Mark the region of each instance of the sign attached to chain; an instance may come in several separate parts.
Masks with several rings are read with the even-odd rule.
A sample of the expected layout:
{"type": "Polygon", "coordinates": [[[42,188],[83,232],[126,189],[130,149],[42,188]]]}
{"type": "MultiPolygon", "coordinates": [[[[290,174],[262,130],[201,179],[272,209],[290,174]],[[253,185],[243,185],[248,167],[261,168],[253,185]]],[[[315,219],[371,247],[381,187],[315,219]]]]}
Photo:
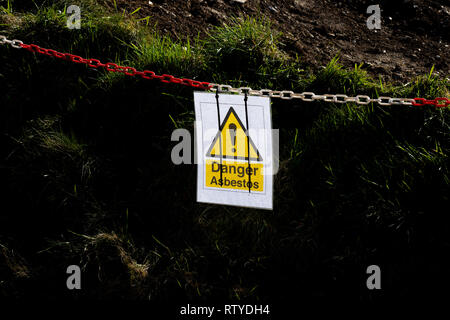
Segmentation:
{"type": "Polygon", "coordinates": [[[194,92],[196,120],[196,141],[198,170],[197,189],[197,201],[201,202],[269,209],[273,209],[273,155],[270,98],[264,97],[198,92],[194,92]]]}

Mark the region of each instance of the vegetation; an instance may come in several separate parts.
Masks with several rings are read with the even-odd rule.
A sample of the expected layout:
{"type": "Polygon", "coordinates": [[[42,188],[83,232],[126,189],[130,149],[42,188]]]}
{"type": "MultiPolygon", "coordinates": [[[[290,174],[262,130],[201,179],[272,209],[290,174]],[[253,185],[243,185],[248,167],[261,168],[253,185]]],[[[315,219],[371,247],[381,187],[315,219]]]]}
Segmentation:
{"type": "MultiPolygon", "coordinates": [[[[450,230],[448,211],[450,188],[449,170],[450,118],[448,110],[429,107],[335,105],[330,103],[272,100],[274,128],[280,128],[280,152],[281,168],[275,180],[275,210],[271,212],[195,203],[195,166],[174,166],[170,160],[170,135],[175,126],[193,130],[194,113],[192,89],[107,72],[0,45],[2,64],[0,72],[0,125],[1,129],[0,172],[3,211],[0,216],[0,292],[2,296],[29,297],[36,295],[55,298],[115,298],[166,301],[170,298],[191,301],[219,299],[273,301],[293,297],[346,295],[360,299],[381,298],[364,287],[367,265],[378,264],[387,271],[385,297],[410,295],[433,286],[433,281],[450,282],[439,277],[445,273],[450,230]],[[86,279],[82,292],[74,293],[65,289],[65,270],[70,263],[82,266],[86,279]]],[[[65,25],[64,1],[35,1],[33,5],[15,1],[1,1],[0,34],[60,51],[193,79],[244,86],[325,93],[367,94],[372,96],[425,97],[448,96],[450,84],[432,73],[411,80],[406,86],[383,83],[370,77],[361,65],[346,71],[335,57],[320,73],[313,74],[299,59],[292,59],[283,52],[278,33],[263,19],[234,20],[232,24],[215,28],[207,37],[175,41],[154,31],[131,13],[107,11],[96,1],[85,0],[81,30],[68,30],[65,25]]]]}

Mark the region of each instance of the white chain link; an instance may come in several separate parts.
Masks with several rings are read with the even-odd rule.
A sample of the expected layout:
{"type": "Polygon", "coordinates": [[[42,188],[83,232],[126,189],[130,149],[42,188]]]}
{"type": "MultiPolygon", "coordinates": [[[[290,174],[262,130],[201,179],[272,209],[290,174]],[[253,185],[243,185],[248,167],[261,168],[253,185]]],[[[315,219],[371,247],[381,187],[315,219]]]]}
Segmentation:
{"type": "Polygon", "coordinates": [[[14,48],[20,49],[22,47],[19,45],[23,44],[23,42],[19,40],[16,39],[12,40],[8,40],[5,35],[0,35],[0,44],[9,44],[14,48]]]}
{"type": "Polygon", "coordinates": [[[295,93],[292,91],[276,91],[268,89],[254,90],[247,87],[234,88],[229,85],[222,85],[211,83],[211,90],[221,93],[233,93],[244,94],[246,91],[249,96],[266,96],[275,98],[279,98],[287,100],[298,99],[309,102],[314,101],[322,101],[342,104],[352,102],[361,105],[366,105],[372,102],[376,102],[380,105],[405,105],[409,106],[413,105],[414,99],[406,98],[402,98],[380,97],[375,99],[365,95],[358,95],[354,97],[350,97],[344,94],[331,94],[317,95],[312,92],[295,93]]]}

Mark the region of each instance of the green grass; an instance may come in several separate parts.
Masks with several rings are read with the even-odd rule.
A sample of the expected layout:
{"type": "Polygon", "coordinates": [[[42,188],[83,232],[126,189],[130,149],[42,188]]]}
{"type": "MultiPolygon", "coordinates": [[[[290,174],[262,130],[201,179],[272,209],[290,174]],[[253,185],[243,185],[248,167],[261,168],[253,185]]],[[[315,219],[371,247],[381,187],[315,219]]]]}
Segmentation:
{"type": "Polygon", "coordinates": [[[10,0],[7,0],[6,2],[6,6],[5,8],[2,4],[2,6],[0,6],[1,11],[6,14],[12,14],[13,12],[12,4],[10,0]]]}
{"type": "Polygon", "coordinates": [[[316,90],[325,90],[327,92],[337,92],[349,95],[365,94],[369,90],[374,87],[373,80],[368,75],[366,71],[362,68],[364,64],[357,65],[356,63],[353,70],[346,70],[343,66],[339,64],[339,57],[335,56],[327,66],[311,79],[310,89],[316,90]]]}
{"type": "MultiPolygon", "coordinates": [[[[280,128],[281,168],[275,179],[275,211],[270,213],[257,210],[195,203],[196,168],[192,166],[173,166],[170,160],[170,134],[175,127],[192,130],[194,121],[192,89],[88,68],[84,66],[1,46],[0,53],[4,62],[0,77],[0,85],[7,93],[0,96],[1,158],[0,165],[1,191],[6,200],[4,214],[0,218],[0,241],[4,247],[18,249],[33,277],[26,285],[11,276],[5,285],[17,295],[33,295],[27,288],[43,283],[41,296],[75,298],[121,298],[164,301],[174,297],[191,301],[205,301],[213,297],[235,301],[269,301],[291,297],[288,288],[295,288],[297,296],[344,294],[370,300],[371,294],[357,286],[366,280],[358,267],[376,262],[391,267],[392,279],[385,284],[394,288],[388,295],[402,296],[394,281],[403,281],[405,290],[419,290],[407,282],[421,266],[447,250],[450,221],[442,208],[448,207],[450,184],[448,170],[450,143],[450,123],[448,110],[402,106],[383,107],[376,105],[363,106],[272,100],[274,128],[280,128]],[[82,265],[90,286],[78,296],[71,296],[57,284],[61,270],[74,263],[82,265]],[[406,271],[401,267],[412,261],[414,266],[406,271]]],[[[64,3],[26,5],[14,0],[0,22],[8,37],[75,54],[182,77],[241,86],[327,93],[366,94],[371,96],[426,97],[448,96],[449,83],[431,73],[413,79],[405,86],[382,82],[369,76],[360,64],[347,71],[336,56],[323,70],[312,74],[299,58],[292,58],[283,53],[280,35],[267,20],[260,18],[235,19],[227,25],[214,28],[207,37],[173,41],[136,20],[137,11],[123,15],[112,1],[108,12],[93,1],[82,1],[83,13],[82,30],[74,31],[65,26],[64,3]]]]}
{"type": "Polygon", "coordinates": [[[138,64],[138,68],[153,70],[159,74],[167,73],[170,74],[175,74],[179,77],[187,76],[194,77],[199,74],[204,74],[206,69],[204,59],[200,52],[202,44],[198,38],[193,40],[193,44],[188,38],[185,43],[175,42],[167,36],[162,36],[157,33],[151,35],[148,41],[142,42],[133,47],[135,55],[134,59],[138,64]]]}
{"type": "Polygon", "coordinates": [[[244,86],[250,84],[255,84],[261,86],[277,87],[283,85],[292,86],[292,82],[298,81],[299,76],[303,71],[300,67],[299,63],[295,61],[289,61],[286,55],[279,48],[279,41],[281,34],[272,28],[271,23],[267,20],[260,18],[234,18],[231,23],[214,28],[205,40],[204,46],[204,50],[209,68],[213,71],[213,82],[225,81],[231,84],[239,86],[244,86]]]}
{"type": "Polygon", "coordinates": [[[270,21],[252,18],[246,18],[242,20],[234,18],[232,22],[223,26],[215,28],[209,35],[205,48],[211,59],[210,63],[219,65],[223,69],[227,69],[234,65],[241,67],[248,65],[254,68],[272,59],[277,59],[282,55],[277,46],[281,34],[272,29],[270,21]]]}

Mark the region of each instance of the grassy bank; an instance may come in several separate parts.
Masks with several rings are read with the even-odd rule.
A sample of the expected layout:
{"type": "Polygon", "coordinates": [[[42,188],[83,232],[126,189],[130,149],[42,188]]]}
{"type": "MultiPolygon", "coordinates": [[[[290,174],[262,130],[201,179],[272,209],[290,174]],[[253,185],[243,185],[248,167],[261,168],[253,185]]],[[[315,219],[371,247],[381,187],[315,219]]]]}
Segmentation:
{"type": "MultiPolygon", "coordinates": [[[[169,158],[173,144],[169,137],[176,126],[193,130],[193,89],[114,74],[0,45],[2,64],[0,71],[0,121],[1,131],[0,172],[3,207],[0,222],[0,290],[1,296],[69,298],[110,298],[196,301],[216,299],[276,301],[294,296],[344,295],[362,299],[383,298],[365,288],[365,267],[376,263],[386,272],[384,297],[404,296],[435,288],[437,280],[449,284],[444,278],[450,230],[448,211],[450,188],[449,172],[450,120],[448,110],[427,107],[334,105],[330,103],[272,100],[273,126],[280,129],[281,169],[275,180],[274,212],[200,204],[195,202],[196,166],[174,166],[169,158]],[[66,269],[69,264],[82,265],[84,286],[81,292],[72,293],[65,288],[66,269]]],[[[64,52],[192,79],[242,86],[323,93],[367,94],[371,96],[416,97],[431,98],[448,95],[450,85],[430,72],[404,85],[384,83],[367,75],[362,65],[346,71],[335,58],[320,73],[312,74],[300,57],[294,59],[283,52],[277,31],[263,18],[251,18],[214,29],[208,37],[175,41],[156,32],[130,13],[122,13],[101,6],[101,1],[82,1],[82,29],[67,30],[63,1],[25,6],[16,1],[9,6],[3,1],[4,12],[0,16],[0,34],[64,52]]]]}

